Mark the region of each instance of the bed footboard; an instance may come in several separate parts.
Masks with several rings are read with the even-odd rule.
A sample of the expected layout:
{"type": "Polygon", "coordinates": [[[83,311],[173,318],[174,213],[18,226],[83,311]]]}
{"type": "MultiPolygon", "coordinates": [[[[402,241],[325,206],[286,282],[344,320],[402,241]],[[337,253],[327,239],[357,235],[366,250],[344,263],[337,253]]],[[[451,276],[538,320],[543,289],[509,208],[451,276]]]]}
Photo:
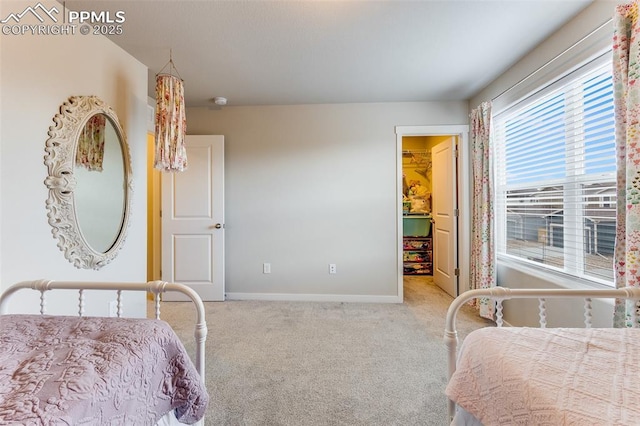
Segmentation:
{"type": "MultiPolygon", "coordinates": [[[[488,289],[480,289],[468,291],[457,297],[450,305],[447,313],[444,338],[448,359],[448,380],[450,380],[456,370],[456,366],[458,347],[458,336],[456,326],[456,317],[460,308],[473,299],[480,298],[488,298],[496,302],[496,325],[500,328],[503,324],[502,302],[505,300],[521,298],[538,299],[539,322],[541,328],[545,328],[547,323],[546,299],[555,298],[578,298],[584,300],[584,315],[586,328],[591,328],[591,319],[592,299],[621,299],[640,300],[640,288],[606,289],[512,289],[504,287],[495,287],[488,289]]],[[[448,404],[449,421],[453,418],[455,411],[455,403],[449,399],[448,404]]],[[[635,313],[631,323],[637,325],[637,319],[635,313]]]]}
{"type": "Polygon", "coordinates": [[[196,342],[195,366],[203,383],[205,370],[205,344],[207,333],[204,304],[198,294],[192,289],[182,284],[159,281],[154,281],[145,283],[135,282],[96,282],[35,280],[18,282],[6,289],[0,296],[0,315],[5,314],[7,309],[8,301],[13,294],[20,290],[27,289],[35,290],[40,292],[40,314],[44,315],[46,311],[46,292],[54,290],[78,290],[78,316],[84,316],[84,296],[86,291],[97,290],[112,290],[117,292],[117,317],[121,317],[123,312],[122,300],[121,296],[123,291],[142,291],[154,294],[155,310],[155,318],[160,320],[161,294],[171,291],[182,293],[189,297],[194,304],[196,312],[196,321],[194,335],[196,342]]]}

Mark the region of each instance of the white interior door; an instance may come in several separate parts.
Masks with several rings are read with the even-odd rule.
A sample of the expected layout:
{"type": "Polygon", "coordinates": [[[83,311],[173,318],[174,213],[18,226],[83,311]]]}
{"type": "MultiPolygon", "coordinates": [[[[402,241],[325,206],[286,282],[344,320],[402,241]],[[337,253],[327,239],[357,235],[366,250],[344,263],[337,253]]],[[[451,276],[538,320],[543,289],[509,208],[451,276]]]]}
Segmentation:
{"type": "MultiPolygon", "coordinates": [[[[206,301],[223,301],[225,293],[224,284],[224,137],[213,135],[186,136],[186,143],[188,167],[185,172],[163,173],[162,186],[162,281],[184,283],[192,288],[206,301]]],[[[165,300],[182,300],[180,295],[167,292],[165,300]]]]}
{"type": "Polygon", "coordinates": [[[434,282],[442,289],[453,297],[457,297],[457,277],[455,273],[457,266],[457,219],[455,213],[457,206],[457,190],[456,186],[457,176],[455,149],[456,137],[451,138],[433,147],[431,151],[432,155],[432,217],[434,222],[432,226],[433,248],[433,274],[434,282]]]}

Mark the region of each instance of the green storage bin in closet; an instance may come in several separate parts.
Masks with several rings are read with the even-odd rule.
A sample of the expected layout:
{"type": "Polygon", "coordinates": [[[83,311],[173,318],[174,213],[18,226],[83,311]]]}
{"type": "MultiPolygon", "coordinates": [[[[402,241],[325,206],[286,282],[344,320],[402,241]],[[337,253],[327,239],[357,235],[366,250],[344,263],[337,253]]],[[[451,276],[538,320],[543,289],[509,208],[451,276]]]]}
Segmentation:
{"type": "Polygon", "coordinates": [[[427,214],[428,215],[409,215],[403,216],[403,236],[429,236],[430,232],[431,224],[431,215],[427,214]]]}

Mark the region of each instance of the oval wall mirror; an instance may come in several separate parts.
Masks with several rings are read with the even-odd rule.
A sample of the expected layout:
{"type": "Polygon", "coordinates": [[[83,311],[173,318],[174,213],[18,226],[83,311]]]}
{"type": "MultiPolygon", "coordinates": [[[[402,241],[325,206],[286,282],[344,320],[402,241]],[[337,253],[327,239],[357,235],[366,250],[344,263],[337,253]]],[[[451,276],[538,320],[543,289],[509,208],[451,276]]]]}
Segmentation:
{"type": "Polygon", "coordinates": [[[54,117],[45,148],[45,164],[48,169],[48,176],[45,181],[49,194],[46,205],[53,236],[58,239],[58,246],[70,262],[79,269],[98,269],[113,260],[124,242],[129,219],[132,186],[129,150],[122,128],[114,111],[96,96],[74,96],[62,105],[58,114],[54,117]]]}

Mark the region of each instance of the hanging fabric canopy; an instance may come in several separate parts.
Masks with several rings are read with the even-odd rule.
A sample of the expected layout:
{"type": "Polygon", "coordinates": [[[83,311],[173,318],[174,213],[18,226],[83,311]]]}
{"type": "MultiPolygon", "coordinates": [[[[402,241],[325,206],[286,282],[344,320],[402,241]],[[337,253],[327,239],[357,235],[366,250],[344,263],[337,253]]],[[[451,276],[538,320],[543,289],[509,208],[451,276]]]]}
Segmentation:
{"type": "Polygon", "coordinates": [[[96,114],[89,119],[83,128],[78,139],[78,145],[76,153],[76,167],[83,167],[90,171],[102,171],[102,167],[104,155],[105,132],[106,122],[106,117],[102,114],[96,114]]]}
{"type": "Polygon", "coordinates": [[[186,116],[184,100],[184,88],[182,78],[169,74],[157,74],[156,79],[156,96],[155,127],[156,147],[154,168],[167,172],[184,171],[187,167],[187,160],[185,144],[186,126],[186,116]]]}

